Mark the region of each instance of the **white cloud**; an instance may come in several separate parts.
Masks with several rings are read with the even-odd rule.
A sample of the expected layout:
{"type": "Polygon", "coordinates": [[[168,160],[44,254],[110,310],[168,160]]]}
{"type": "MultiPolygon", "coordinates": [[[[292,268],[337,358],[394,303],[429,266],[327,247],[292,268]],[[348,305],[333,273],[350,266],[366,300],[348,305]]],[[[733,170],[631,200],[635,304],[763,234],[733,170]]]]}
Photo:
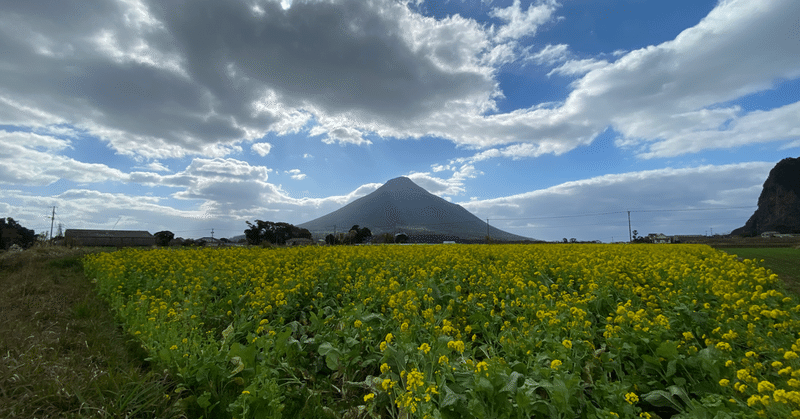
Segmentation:
{"type": "Polygon", "coordinates": [[[550,21],[553,14],[559,5],[556,1],[550,0],[541,0],[535,5],[531,3],[526,11],[522,10],[520,0],[515,0],[513,4],[507,8],[503,9],[495,9],[489,14],[492,16],[502,20],[507,23],[497,28],[495,37],[499,40],[516,39],[526,36],[534,36],[541,25],[550,21]]]}
{"type": "Polygon", "coordinates": [[[559,62],[565,61],[569,55],[568,45],[564,44],[555,45],[549,44],[537,53],[531,55],[529,59],[540,65],[553,65],[559,62]]]}
{"type": "MultiPolygon", "coordinates": [[[[707,129],[701,130],[677,132],[667,141],[657,142],[648,146],[647,151],[640,155],[645,158],[675,156],[682,154],[699,152],[705,149],[737,147],[755,143],[770,142],[778,140],[789,140],[800,138],[800,127],[797,123],[797,115],[800,115],[800,101],[767,111],[754,111],[737,118],[740,110],[736,107],[714,110],[702,110],[699,117],[709,122],[707,129]],[[720,135],[720,130],[716,127],[730,120],[729,126],[723,131],[725,135],[720,135]],[[709,115],[716,112],[718,116],[709,115]]],[[[798,147],[798,140],[784,145],[784,149],[798,147]]]]}
{"type": "Polygon", "coordinates": [[[170,172],[169,168],[163,164],[157,161],[154,161],[144,166],[138,167],[136,167],[136,168],[154,172],[170,172]]]}
{"type": "Polygon", "coordinates": [[[292,179],[298,180],[302,180],[306,178],[307,176],[306,174],[302,173],[300,169],[290,169],[292,170],[288,170],[284,171],[284,173],[289,174],[292,179]]]}
{"type": "MultiPolygon", "coordinates": [[[[427,130],[460,143],[488,149],[478,153],[473,161],[493,157],[537,156],[547,153],[558,155],[590,142],[609,126],[623,135],[617,143],[635,150],[644,158],[673,156],[715,148],[730,148],[759,142],[792,141],[796,139],[796,117],[791,116],[797,102],[777,109],[746,113],[739,107],[727,103],[742,96],[770,89],[776,81],[800,78],[800,62],[792,58],[800,55],[800,43],[784,34],[791,32],[800,13],[800,3],[775,1],[756,2],[731,0],[722,2],[696,26],[685,30],[675,40],[622,54],[615,62],[609,63],[595,58],[567,61],[549,74],[586,74],[572,83],[573,90],[565,101],[553,107],[536,107],[486,116],[465,113],[448,115],[448,128],[429,123],[427,130]],[[760,133],[755,127],[757,119],[770,122],[760,133]],[[513,147],[521,148],[522,153],[512,153],[513,147]],[[515,142],[504,149],[494,147],[515,142]],[[769,29],[753,31],[754,27],[769,29]]],[[[542,61],[550,53],[542,53],[542,61]]]]}
{"type": "Polygon", "coordinates": [[[450,178],[446,179],[434,176],[427,172],[415,172],[406,176],[421,187],[431,193],[447,199],[447,195],[460,195],[465,192],[464,181],[471,178],[474,178],[483,173],[478,170],[471,164],[464,164],[460,166],[450,165],[445,166],[441,165],[433,165],[431,170],[435,173],[446,171],[451,171],[453,172],[450,178]]]}
{"type": "Polygon", "coordinates": [[[600,69],[608,65],[608,61],[589,58],[590,59],[570,60],[565,62],[561,65],[555,68],[548,73],[548,76],[555,74],[567,76],[581,76],[593,70],[600,69]]]}
{"type": "MultiPolygon", "coordinates": [[[[709,148],[728,148],[743,144],[728,138],[743,138],[737,130],[739,118],[746,126],[747,116],[734,106],[724,106],[726,102],[748,94],[770,89],[776,80],[800,78],[800,64],[790,57],[800,54],[800,43],[784,35],[795,23],[800,11],[800,3],[774,1],[754,2],[733,0],[722,2],[695,27],[685,30],[673,41],[628,53],[612,64],[590,72],[580,80],[564,106],[594,126],[610,120],[615,129],[623,134],[627,142],[644,145],[643,155],[651,157],[677,155],[709,148]],[[696,137],[692,147],[686,148],[687,137],[696,137]],[[720,129],[721,123],[731,121],[728,129],[720,129]],[[763,28],[754,32],[753,27],[763,28]]],[[[779,110],[767,111],[775,116],[772,122],[784,128],[791,123],[787,114],[779,110]]],[[[773,136],[765,135],[746,142],[778,141],[787,139],[786,131],[772,132],[773,136]]]]}
{"type": "Polygon", "coordinates": [[[330,126],[320,125],[310,130],[310,135],[315,136],[325,134],[327,135],[322,141],[327,144],[339,143],[341,145],[349,144],[360,145],[367,145],[372,144],[372,142],[363,138],[361,131],[345,126],[330,126]]]}
{"type": "Polygon", "coordinates": [[[630,52],[614,51],[617,60],[610,64],[598,57],[571,57],[565,44],[549,45],[533,55],[523,42],[557,19],[558,2],[541,0],[524,8],[519,0],[489,13],[500,22],[492,27],[455,14],[439,20],[419,14],[404,1],[323,0],[310,2],[242,1],[196,1],[190,9],[171,2],[142,1],[107,2],[89,9],[76,0],[66,0],[42,9],[21,2],[5,2],[0,8],[0,37],[5,45],[0,61],[0,123],[44,134],[59,127],[103,139],[118,153],[147,161],[196,155],[221,158],[242,150],[240,144],[258,140],[271,132],[281,135],[307,130],[327,143],[368,146],[372,136],[408,138],[438,137],[504,157],[503,148],[524,146],[526,155],[559,154],[588,143],[610,125],[623,136],[618,143],[636,150],[644,157],[664,157],[711,148],[725,148],[753,142],[796,141],[789,108],[748,113],[728,103],[748,94],[769,89],[778,81],[800,78],[800,44],[792,35],[800,9],[799,2],[774,0],[724,0],[697,25],[684,31],[672,41],[630,52]],[[558,105],[497,113],[497,100],[503,96],[497,76],[502,66],[524,57],[542,65],[559,65],[549,73],[577,77],[568,98],[558,105]],[[755,120],[769,120],[776,127],[749,138],[755,120]]]}
{"type": "Polygon", "coordinates": [[[120,171],[102,164],[86,163],[62,156],[57,153],[72,146],[70,141],[49,136],[32,133],[0,131],[0,142],[4,146],[0,151],[0,183],[21,185],[38,186],[48,185],[60,179],[65,179],[80,183],[87,183],[126,179],[126,175],[120,171]]]}
{"type": "Polygon", "coordinates": [[[175,230],[200,220],[210,218],[201,210],[179,210],[164,204],[160,198],[145,196],[136,196],[117,193],[105,193],[93,190],[81,189],[70,189],[54,196],[44,197],[20,191],[10,191],[0,190],[0,200],[10,201],[10,212],[18,216],[19,220],[24,220],[23,225],[39,232],[45,230],[49,231],[50,222],[49,218],[50,212],[45,210],[56,206],[57,221],[63,221],[66,228],[144,229],[153,232],[163,230],[175,230]]]}
{"type": "Polygon", "coordinates": [[[251,146],[252,150],[259,155],[263,157],[264,156],[268,155],[272,147],[272,145],[268,143],[256,143],[251,146]]]}

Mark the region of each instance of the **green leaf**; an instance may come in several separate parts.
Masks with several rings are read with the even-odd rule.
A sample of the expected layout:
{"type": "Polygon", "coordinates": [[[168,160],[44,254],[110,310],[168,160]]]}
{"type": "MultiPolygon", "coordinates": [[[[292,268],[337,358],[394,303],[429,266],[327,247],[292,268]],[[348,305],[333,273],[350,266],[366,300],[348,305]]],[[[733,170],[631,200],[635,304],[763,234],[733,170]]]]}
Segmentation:
{"type": "Polygon", "coordinates": [[[512,371],[512,372],[508,377],[504,387],[502,388],[501,392],[508,392],[514,395],[517,391],[519,379],[523,377],[523,375],[515,371],[512,371]]]}
{"type": "Polygon", "coordinates": [[[373,320],[380,320],[382,323],[383,318],[384,317],[379,314],[375,313],[371,313],[366,315],[362,318],[362,322],[367,323],[373,320]]]}
{"type": "Polygon", "coordinates": [[[330,352],[336,350],[330,342],[324,342],[318,347],[318,352],[323,356],[327,355],[330,352]]]}
{"type": "Polygon", "coordinates": [[[676,372],[676,368],[677,360],[673,359],[674,360],[669,361],[667,367],[666,376],[669,377],[673,376],[676,372]]]}
{"type": "Polygon", "coordinates": [[[675,409],[679,411],[683,411],[683,407],[673,398],[671,393],[663,390],[656,390],[649,392],[642,395],[642,400],[652,405],[662,407],[670,407],[675,409]]]}
{"type": "Polygon", "coordinates": [[[678,357],[677,343],[670,341],[663,341],[659,346],[656,351],[658,355],[667,359],[672,359],[678,357]]]}
{"type": "Polygon", "coordinates": [[[206,409],[211,405],[210,399],[211,395],[209,391],[205,391],[201,396],[197,397],[197,402],[200,407],[205,410],[206,409]]]}
{"type": "Polygon", "coordinates": [[[690,406],[691,402],[685,391],[679,387],[673,385],[667,388],[670,391],[660,390],[655,390],[642,395],[643,400],[655,406],[670,407],[681,412],[686,412],[686,406],[690,406]]]}
{"type": "Polygon", "coordinates": [[[457,403],[462,400],[466,400],[465,396],[458,394],[452,391],[446,384],[442,384],[442,388],[444,392],[439,404],[440,408],[448,407],[457,403]]]}
{"type": "Polygon", "coordinates": [[[641,359],[650,364],[655,365],[660,365],[660,360],[657,358],[650,355],[642,354],[641,359]]]}
{"type": "Polygon", "coordinates": [[[492,392],[493,388],[493,386],[489,380],[485,377],[481,376],[478,380],[477,384],[476,385],[476,389],[479,390],[488,392],[492,392]]]}
{"type": "Polygon", "coordinates": [[[337,370],[339,366],[339,358],[342,354],[340,350],[332,346],[331,342],[325,342],[320,345],[318,350],[321,356],[325,356],[326,364],[330,370],[337,370]]]}

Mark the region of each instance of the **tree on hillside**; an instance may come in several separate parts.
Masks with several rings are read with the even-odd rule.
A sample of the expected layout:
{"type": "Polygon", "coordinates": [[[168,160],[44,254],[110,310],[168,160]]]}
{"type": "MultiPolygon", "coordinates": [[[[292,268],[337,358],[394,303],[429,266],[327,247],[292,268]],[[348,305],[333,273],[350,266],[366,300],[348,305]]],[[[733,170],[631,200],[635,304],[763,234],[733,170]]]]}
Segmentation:
{"type": "Polygon", "coordinates": [[[161,231],[154,234],[155,239],[158,246],[164,247],[169,245],[170,241],[174,239],[174,233],[167,231],[161,231]]]}

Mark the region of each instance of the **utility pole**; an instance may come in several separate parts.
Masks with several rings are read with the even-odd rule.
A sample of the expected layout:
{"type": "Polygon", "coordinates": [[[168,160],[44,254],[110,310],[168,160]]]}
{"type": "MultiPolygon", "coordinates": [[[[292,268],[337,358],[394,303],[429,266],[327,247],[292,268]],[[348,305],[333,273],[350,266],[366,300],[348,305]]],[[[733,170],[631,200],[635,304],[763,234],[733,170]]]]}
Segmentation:
{"type": "Polygon", "coordinates": [[[212,227],[211,232],[211,236],[213,242],[214,236],[214,230],[212,227]]]}
{"type": "Polygon", "coordinates": [[[629,231],[629,242],[633,241],[632,240],[631,223],[630,215],[631,211],[628,210],[627,213],[628,217],[629,231]]]}
{"type": "Polygon", "coordinates": [[[50,237],[51,241],[53,237],[53,226],[54,222],[55,212],[56,207],[54,205],[53,207],[51,219],[51,224],[50,237]]]}
{"type": "Polygon", "coordinates": [[[489,219],[487,217],[486,223],[487,221],[487,244],[489,243],[490,239],[489,219]]]}

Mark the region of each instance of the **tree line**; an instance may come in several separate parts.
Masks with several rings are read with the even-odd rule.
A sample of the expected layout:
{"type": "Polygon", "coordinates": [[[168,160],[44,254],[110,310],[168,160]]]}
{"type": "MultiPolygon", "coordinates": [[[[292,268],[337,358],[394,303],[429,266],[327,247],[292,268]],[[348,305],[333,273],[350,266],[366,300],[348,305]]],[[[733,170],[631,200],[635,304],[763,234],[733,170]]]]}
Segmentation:
{"type": "Polygon", "coordinates": [[[17,245],[24,249],[31,247],[37,240],[34,230],[23,227],[11,217],[6,218],[0,218],[0,249],[6,250],[13,245],[17,245]]]}

